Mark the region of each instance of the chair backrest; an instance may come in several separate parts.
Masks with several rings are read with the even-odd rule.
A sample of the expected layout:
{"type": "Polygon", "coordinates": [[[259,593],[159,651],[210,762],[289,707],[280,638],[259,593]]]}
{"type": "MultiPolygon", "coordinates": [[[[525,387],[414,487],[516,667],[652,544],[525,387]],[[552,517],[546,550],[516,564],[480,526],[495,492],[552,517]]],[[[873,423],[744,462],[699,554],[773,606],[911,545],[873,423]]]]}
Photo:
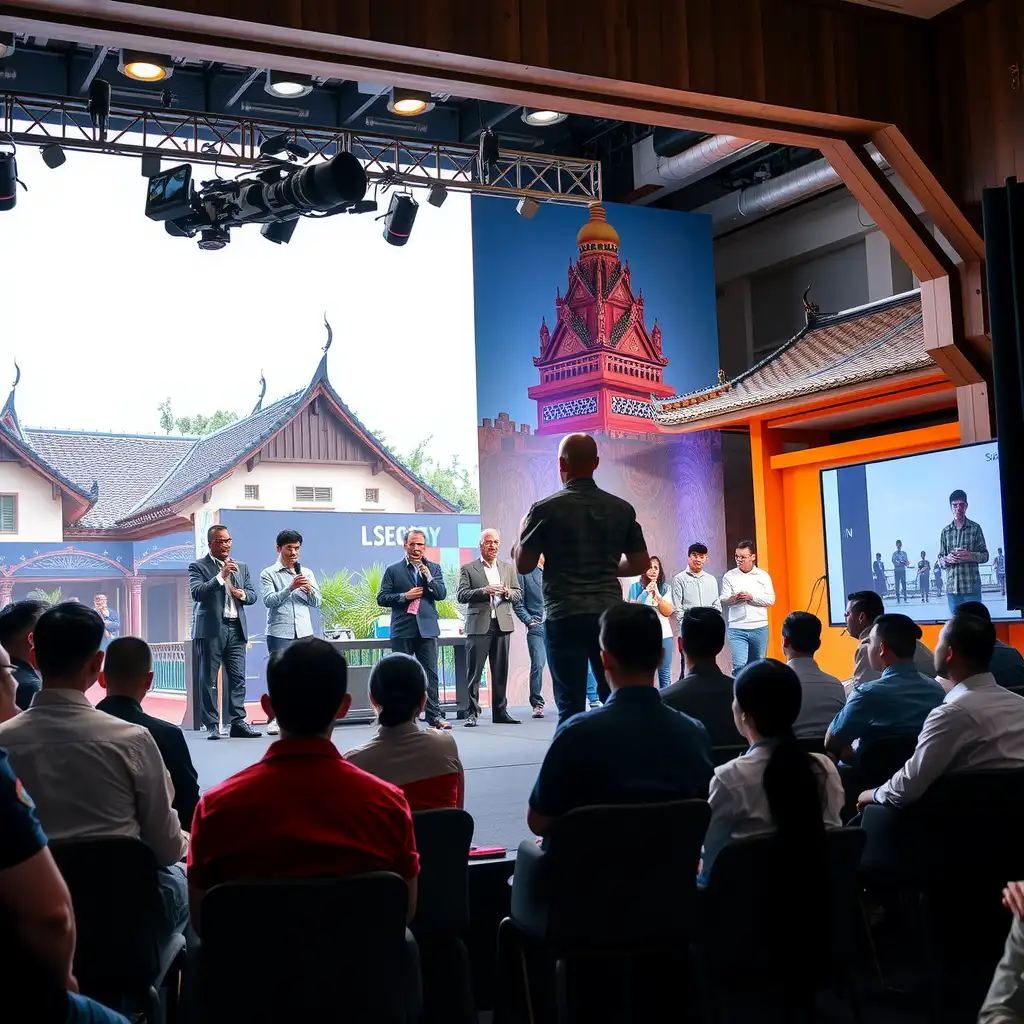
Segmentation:
{"type": "Polygon", "coordinates": [[[200,981],[204,1020],[235,1020],[241,1015],[247,1023],[293,1020],[356,1020],[398,1022],[406,1020],[406,919],[408,890],[405,880],[387,871],[340,879],[293,879],[231,882],[212,887],[203,898],[200,955],[200,981]],[[236,980],[250,974],[255,964],[265,964],[268,972],[253,999],[241,995],[236,980]]]}
{"type": "Polygon", "coordinates": [[[71,893],[76,921],[77,939],[74,968],[82,991],[87,994],[144,990],[158,973],[160,949],[168,931],[163,904],[158,885],[159,866],[151,849],[140,840],[126,837],[102,837],[52,841],[49,847],[71,893]]]}
{"type": "Polygon", "coordinates": [[[416,844],[420,860],[420,873],[418,877],[416,914],[409,927],[417,937],[437,934],[460,935],[469,928],[468,873],[468,856],[474,828],[473,817],[463,809],[448,808],[414,812],[413,817],[416,844]]]}
{"type": "Polygon", "coordinates": [[[819,738],[811,739],[805,738],[798,740],[798,744],[804,752],[812,754],[825,754],[824,738],[819,738]]]}
{"type": "Polygon", "coordinates": [[[706,800],[686,800],[640,805],[604,805],[579,808],[557,819],[545,843],[546,873],[550,901],[549,934],[555,941],[576,946],[620,944],[630,945],[640,938],[654,949],[692,933],[696,909],[696,877],[699,858],[711,811],[706,800]]]}
{"type": "Polygon", "coordinates": [[[877,787],[893,776],[912,756],[917,746],[917,734],[909,734],[882,738],[863,745],[859,752],[856,771],[857,787],[860,790],[877,787]]]}
{"type": "Polygon", "coordinates": [[[820,978],[832,966],[850,962],[858,933],[857,872],[866,837],[860,828],[829,829],[826,834],[827,892],[800,892],[798,888],[811,882],[787,860],[786,850],[774,833],[735,840],[718,852],[709,878],[702,915],[706,928],[702,938],[709,969],[716,974],[733,975],[736,985],[776,980],[785,988],[789,980],[820,978]]]}

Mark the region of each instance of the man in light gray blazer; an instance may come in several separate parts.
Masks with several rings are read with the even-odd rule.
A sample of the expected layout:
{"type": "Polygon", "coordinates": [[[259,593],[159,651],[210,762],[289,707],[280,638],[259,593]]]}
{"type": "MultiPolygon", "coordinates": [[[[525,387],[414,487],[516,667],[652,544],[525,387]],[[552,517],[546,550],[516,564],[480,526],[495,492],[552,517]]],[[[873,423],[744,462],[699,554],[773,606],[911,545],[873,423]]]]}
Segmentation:
{"type": "Polygon", "coordinates": [[[479,685],[485,662],[489,662],[491,695],[492,721],[497,724],[520,724],[507,711],[506,691],[508,671],[509,638],[514,628],[512,606],[523,599],[513,564],[497,560],[500,543],[499,531],[487,528],[480,536],[481,558],[462,566],[459,579],[457,601],[467,606],[465,629],[467,638],[469,667],[468,702],[465,725],[475,728],[480,713],[479,698],[479,685]]]}

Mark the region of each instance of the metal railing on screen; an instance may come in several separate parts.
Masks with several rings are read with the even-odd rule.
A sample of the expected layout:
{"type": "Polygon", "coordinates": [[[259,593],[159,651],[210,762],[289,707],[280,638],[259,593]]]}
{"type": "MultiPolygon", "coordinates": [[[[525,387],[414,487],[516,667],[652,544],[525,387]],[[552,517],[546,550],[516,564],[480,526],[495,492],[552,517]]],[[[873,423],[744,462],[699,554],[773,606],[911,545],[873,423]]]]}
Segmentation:
{"type": "MultiPolygon", "coordinates": [[[[443,703],[456,701],[456,682],[455,651],[453,647],[439,645],[437,664],[439,700],[443,703]]],[[[344,653],[349,666],[373,666],[382,658],[392,653],[391,648],[369,648],[349,647],[344,653]]],[[[486,673],[481,680],[481,687],[486,688],[486,673]]]]}
{"type": "Polygon", "coordinates": [[[187,685],[186,662],[186,654],[190,641],[158,643],[150,644],[153,658],[153,669],[154,675],[152,687],[155,690],[185,693],[187,685]]]}

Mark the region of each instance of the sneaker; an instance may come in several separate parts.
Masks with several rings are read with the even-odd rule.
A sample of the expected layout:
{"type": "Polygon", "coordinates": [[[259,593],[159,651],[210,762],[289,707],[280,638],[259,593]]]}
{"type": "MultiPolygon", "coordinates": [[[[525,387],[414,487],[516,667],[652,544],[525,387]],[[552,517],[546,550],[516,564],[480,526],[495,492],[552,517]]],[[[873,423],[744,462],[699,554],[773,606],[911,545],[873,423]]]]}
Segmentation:
{"type": "Polygon", "coordinates": [[[271,719],[267,724],[267,735],[277,735],[280,733],[280,729],[276,719],[271,719]]]}
{"type": "Polygon", "coordinates": [[[531,717],[535,719],[540,719],[544,718],[544,711],[542,707],[536,707],[532,709],[531,717]]]}
{"type": "Polygon", "coordinates": [[[589,709],[595,709],[601,707],[600,701],[596,700],[589,702],[589,709]]]}
{"type": "Polygon", "coordinates": [[[219,740],[221,736],[219,727],[215,725],[209,725],[206,727],[207,737],[208,740],[219,740]]]}
{"type": "Polygon", "coordinates": [[[474,728],[478,726],[478,720],[476,715],[470,714],[469,716],[468,714],[464,723],[464,727],[469,728],[474,728]]]}

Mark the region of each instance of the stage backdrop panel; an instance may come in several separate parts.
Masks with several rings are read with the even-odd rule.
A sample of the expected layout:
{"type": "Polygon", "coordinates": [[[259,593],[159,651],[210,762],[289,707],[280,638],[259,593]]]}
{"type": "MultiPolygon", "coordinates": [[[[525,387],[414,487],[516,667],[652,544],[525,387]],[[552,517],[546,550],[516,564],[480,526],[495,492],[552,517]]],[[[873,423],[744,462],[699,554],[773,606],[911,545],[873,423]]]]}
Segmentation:
{"type": "MultiPolygon", "coordinates": [[[[719,367],[710,219],[705,216],[625,206],[585,209],[547,205],[532,221],[519,217],[510,203],[474,196],[473,215],[477,380],[482,524],[502,530],[502,556],[507,558],[522,516],[533,502],[559,488],[556,450],[562,435],[579,430],[595,435],[601,452],[597,483],[633,503],[652,554],[660,556],[669,577],[685,567],[687,546],[698,539],[710,548],[709,570],[719,576],[730,564],[726,547],[720,436],[712,431],[690,436],[661,434],[651,418],[649,399],[685,393],[713,384],[719,367]]],[[[512,643],[509,700],[514,706],[527,704],[529,665],[524,632],[518,627],[512,643]]]]}

